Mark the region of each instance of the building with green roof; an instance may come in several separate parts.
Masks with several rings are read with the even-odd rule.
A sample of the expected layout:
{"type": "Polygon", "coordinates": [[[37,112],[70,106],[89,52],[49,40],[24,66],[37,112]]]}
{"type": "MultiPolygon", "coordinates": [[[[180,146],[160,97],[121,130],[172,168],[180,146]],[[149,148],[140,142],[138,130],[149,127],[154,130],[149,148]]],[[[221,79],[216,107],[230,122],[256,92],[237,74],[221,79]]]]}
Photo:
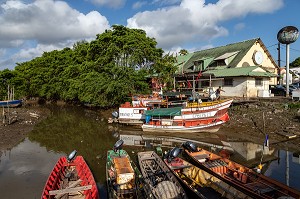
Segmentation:
{"type": "Polygon", "coordinates": [[[206,88],[211,87],[215,88],[221,86],[224,91],[223,96],[252,97],[269,97],[269,85],[276,85],[279,71],[279,68],[260,38],[257,38],[249,40],[204,50],[199,51],[176,57],[177,61],[176,65],[178,69],[176,70],[175,81],[177,84],[177,89],[181,91],[186,90],[191,90],[200,91],[206,88]]]}

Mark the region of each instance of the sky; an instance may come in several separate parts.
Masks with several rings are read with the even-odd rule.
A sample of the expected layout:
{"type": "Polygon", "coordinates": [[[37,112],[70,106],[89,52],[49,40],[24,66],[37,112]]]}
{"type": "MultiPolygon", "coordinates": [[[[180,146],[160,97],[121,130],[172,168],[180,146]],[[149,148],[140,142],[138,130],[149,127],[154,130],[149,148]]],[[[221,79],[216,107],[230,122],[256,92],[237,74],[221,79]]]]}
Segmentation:
{"type": "MultiPolygon", "coordinates": [[[[13,70],[17,63],[28,61],[40,56],[45,52],[62,49],[66,47],[72,47],[75,42],[84,40],[91,41],[95,39],[97,34],[101,34],[107,29],[116,24],[145,30],[148,36],[157,40],[157,47],[161,48],[167,53],[175,53],[183,49],[193,52],[260,37],[276,62],[278,59],[277,32],[285,26],[296,26],[300,31],[300,0],[294,0],[142,0],[138,1],[128,0],[13,0],[0,0],[0,70],[8,69],[13,70]]],[[[289,64],[300,56],[300,39],[289,45],[289,64]]],[[[286,45],[282,44],[280,48],[281,56],[280,66],[286,66],[286,45]]]]}

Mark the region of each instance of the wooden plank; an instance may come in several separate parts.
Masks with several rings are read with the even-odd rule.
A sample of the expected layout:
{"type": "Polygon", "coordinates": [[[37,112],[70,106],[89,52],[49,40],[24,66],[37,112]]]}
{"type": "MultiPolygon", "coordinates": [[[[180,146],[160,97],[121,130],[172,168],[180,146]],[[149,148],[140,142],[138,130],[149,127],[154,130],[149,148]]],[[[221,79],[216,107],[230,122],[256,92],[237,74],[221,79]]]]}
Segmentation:
{"type": "Polygon", "coordinates": [[[65,194],[70,193],[75,193],[79,191],[81,191],[88,190],[92,188],[92,185],[88,185],[84,186],[81,186],[72,188],[68,188],[59,190],[55,190],[49,191],[49,195],[65,194]]]}
{"type": "Polygon", "coordinates": [[[298,136],[291,133],[285,132],[277,132],[277,134],[284,136],[290,139],[293,138],[297,137],[298,136]]]}

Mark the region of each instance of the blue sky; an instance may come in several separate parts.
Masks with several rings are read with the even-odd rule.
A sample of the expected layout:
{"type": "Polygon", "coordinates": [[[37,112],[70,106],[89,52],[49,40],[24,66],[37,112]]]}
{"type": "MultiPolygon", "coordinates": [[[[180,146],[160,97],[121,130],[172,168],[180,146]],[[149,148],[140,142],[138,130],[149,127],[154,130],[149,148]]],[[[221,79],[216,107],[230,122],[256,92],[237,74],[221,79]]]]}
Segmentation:
{"type": "MultiPolygon", "coordinates": [[[[154,37],[158,43],[158,46],[166,52],[176,53],[181,49],[186,49],[190,52],[229,44],[260,37],[275,60],[278,60],[277,53],[277,31],[286,26],[294,26],[300,29],[300,0],[294,0],[143,0],[139,1],[125,0],[66,0],[62,1],[48,0],[0,0],[0,71],[6,68],[14,69],[15,65],[42,55],[45,52],[72,46],[76,41],[85,40],[90,41],[113,25],[118,24],[133,28],[144,29],[149,37],[154,37]]],[[[300,39],[290,45],[290,63],[300,56],[300,39]]],[[[281,66],[286,66],[286,46],[281,44],[281,66]]]]}

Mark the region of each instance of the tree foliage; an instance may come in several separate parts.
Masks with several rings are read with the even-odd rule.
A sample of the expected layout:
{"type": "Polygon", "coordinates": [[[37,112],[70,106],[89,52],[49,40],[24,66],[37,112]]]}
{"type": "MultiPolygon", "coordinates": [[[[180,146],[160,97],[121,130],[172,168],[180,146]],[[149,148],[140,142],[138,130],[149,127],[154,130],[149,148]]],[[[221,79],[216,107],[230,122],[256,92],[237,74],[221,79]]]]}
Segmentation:
{"type": "Polygon", "coordinates": [[[107,30],[103,33],[97,35],[96,39],[90,42],[85,41],[81,41],[74,44],[72,49],[68,48],[43,53],[43,55],[27,62],[22,63],[18,63],[13,71],[8,70],[0,71],[0,94],[3,94],[8,83],[13,85],[18,89],[17,96],[40,97],[50,100],[62,100],[76,102],[87,103],[104,107],[112,107],[124,102],[130,94],[149,93],[150,89],[145,77],[155,73],[159,74],[160,79],[168,84],[171,84],[171,76],[174,71],[172,60],[172,56],[168,55],[163,56],[163,50],[156,47],[157,43],[154,38],[148,38],[144,30],[136,29],[130,29],[126,27],[114,25],[111,30],[107,30]]]}
{"type": "Polygon", "coordinates": [[[290,62],[290,67],[300,67],[300,57],[296,58],[291,64],[290,62]]]}

